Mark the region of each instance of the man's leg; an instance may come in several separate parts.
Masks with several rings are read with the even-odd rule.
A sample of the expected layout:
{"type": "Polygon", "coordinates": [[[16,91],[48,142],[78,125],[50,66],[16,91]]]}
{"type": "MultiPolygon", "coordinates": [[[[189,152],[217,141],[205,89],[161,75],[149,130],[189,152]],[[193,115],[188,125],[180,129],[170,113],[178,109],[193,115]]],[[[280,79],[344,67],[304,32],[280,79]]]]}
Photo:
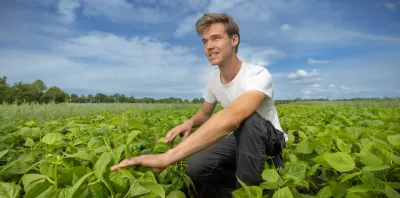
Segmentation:
{"type": "MultiPolygon", "coordinates": [[[[266,153],[270,151],[267,149],[270,138],[277,138],[276,132],[280,132],[274,128],[270,122],[265,120],[262,116],[256,112],[243,121],[239,128],[234,132],[236,139],[236,145],[237,149],[236,158],[236,174],[239,179],[247,185],[250,186],[255,185],[257,186],[264,181],[263,180],[261,174],[265,167],[264,166],[265,161],[268,157],[266,153]]],[[[280,167],[284,165],[283,164],[279,157],[272,160],[276,167],[280,167]]],[[[236,188],[240,188],[241,186],[237,181],[236,188]]],[[[279,156],[279,153],[274,154],[279,156]]]]}
{"type": "Polygon", "coordinates": [[[235,136],[232,134],[230,134],[209,147],[199,152],[194,154],[188,158],[187,163],[186,173],[192,180],[196,186],[205,189],[217,191],[219,187],[230,188],[235,188],[236,179],[234,173],[235,169],[236,153],[236,145],[235,136]]]}

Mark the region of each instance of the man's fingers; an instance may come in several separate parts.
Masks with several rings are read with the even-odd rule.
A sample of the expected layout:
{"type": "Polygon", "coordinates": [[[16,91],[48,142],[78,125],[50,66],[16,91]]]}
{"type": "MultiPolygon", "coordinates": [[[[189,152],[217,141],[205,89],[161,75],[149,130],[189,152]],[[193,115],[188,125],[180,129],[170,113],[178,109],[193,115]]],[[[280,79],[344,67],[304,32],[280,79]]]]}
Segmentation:
{"type": "Polygon", "coordinates": [[[182,140],[183,142],[190,134],[190,132],[185,132],[183,137],[182,140]]]}
{"type": "Polygon", "coordinates": [[[127,167],[127,166],[138,165],[139,160],[136,159],[138,158],[129,158],[131,159],[126,159],[122,161],[118,164],[111,167],[110,170],[113,171],[118,170],[116,169],[127,167]]]}

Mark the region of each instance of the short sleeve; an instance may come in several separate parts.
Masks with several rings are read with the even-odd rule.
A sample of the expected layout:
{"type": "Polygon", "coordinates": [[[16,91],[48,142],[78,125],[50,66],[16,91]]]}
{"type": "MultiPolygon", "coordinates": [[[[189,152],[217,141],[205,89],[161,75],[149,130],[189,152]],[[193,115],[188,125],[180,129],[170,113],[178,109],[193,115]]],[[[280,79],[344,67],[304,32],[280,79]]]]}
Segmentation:
{"type": "Polygon", "coordinates": [[[272,77],[270,73],[265,68],[256,72],[255,72],[250,76],[245,85],[245,91],[250,90],[255,90],[260,91],[264,93],[268,96],[272,98],[273,94],[272,77]]]}
{"type": "Polygon", "coordinates": [[[212,104],[217,102],[217,100],[214,94],[213,93],[211,87],[212,89],[211,80],[208,80],[207,84],[206,85],[205,92],[204,90],[203,96],[205,100],[206,102],[207,100],[207,102],[212,104]]]}

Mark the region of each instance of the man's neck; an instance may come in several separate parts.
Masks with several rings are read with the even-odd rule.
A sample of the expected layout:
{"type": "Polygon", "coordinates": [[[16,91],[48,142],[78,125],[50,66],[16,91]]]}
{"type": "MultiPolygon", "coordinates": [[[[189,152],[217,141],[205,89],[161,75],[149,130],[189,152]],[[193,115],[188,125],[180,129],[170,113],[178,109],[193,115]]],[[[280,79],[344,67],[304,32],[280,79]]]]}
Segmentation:
{"type": "Polygon", "coordinates": [[[242,61],[241,61],[236,57],[238,56],[233,56],[225,61],[223,64],[218,66],[220,71],[220,79],[222,83],[223,84],[227,84],[231,82],[236,76],[240,70],[240,69],[242,65],[242,61]]]}

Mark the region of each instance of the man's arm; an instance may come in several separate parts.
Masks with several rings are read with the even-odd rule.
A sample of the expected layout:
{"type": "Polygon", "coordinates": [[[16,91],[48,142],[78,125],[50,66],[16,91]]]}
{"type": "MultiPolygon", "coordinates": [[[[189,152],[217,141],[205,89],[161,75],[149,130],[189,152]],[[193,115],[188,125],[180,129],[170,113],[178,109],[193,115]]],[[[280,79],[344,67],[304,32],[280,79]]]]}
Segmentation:
{"type": "Polygon", "coordinates": [[[199,127],[204,123],[211,117],[217,103],[209,103],[206,101],[205,100],[201,108],[192,118],[187,121],[191,126],[195,128],[199,127]]]}
{"type": "Polygon", "coordinates": [[[213,144],[220,139],[225,136],[230,132],[236,129],[240,126],[241,122],[255,112],[264,100],[266,96],[265,94],[259,91],[253,90],[248,90],[237,99],[228,107],[218,112],[213,116],[206,121],[198,130],[187,138],[187,139],[165,153],[167,155],[166,159],[168,164],[172,164],[191,155],[204,149],[213,144]]]}

